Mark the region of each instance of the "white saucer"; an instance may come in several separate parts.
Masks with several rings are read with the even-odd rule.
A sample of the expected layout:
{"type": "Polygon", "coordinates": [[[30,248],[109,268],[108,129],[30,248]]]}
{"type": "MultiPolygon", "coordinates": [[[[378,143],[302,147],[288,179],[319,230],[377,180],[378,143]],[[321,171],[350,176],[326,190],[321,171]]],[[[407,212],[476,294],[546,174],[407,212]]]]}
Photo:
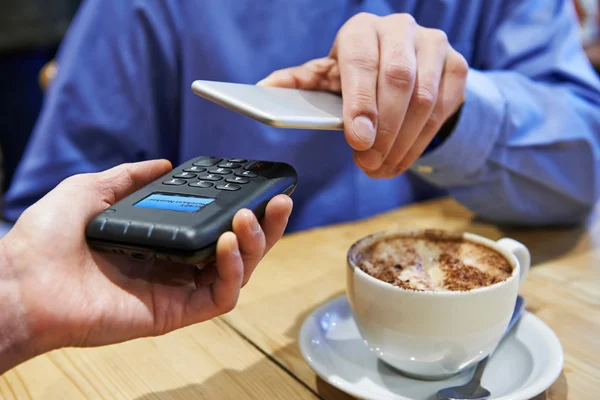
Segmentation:
{"type": "MultiPolygon", "coordinates": [[[[305,359],[311,367],[326,382],[351,395],[365,399],[423,400],[434,399],[437,391],[442,388],[464,384],[469,380],[471,372],[467,371],[443,381],[422,381],[409,378],[402,375],[381,362],[369,349],[360,337],[346,297],[342,296],[327,303],[316,310],[304,321],[299,338],[300,349],[305,359]]],[[[552,330],[542,321],[534,315],[525,311],[519,323],[500,345],[490,361],[482,379],[482,385],[493,393],[489,400],[527,400],[538,395],[551,386],[561,373],[563,362],[563,352],[561,344],[552,330]]]]}

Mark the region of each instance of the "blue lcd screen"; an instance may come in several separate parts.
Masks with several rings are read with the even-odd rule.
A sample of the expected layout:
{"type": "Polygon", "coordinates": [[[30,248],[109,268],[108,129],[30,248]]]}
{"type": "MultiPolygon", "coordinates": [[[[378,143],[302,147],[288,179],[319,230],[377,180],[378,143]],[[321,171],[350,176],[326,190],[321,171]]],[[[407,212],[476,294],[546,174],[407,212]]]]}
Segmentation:
{"type": "Polygon", "coordinates": [[[161,194],[155,193],[145,198],[134,205],[136,207],[148,208],[166,210],[186,212],[191,213],[196,212],[205,206],[213,202],[216,199],[210,198],[195,197],[189,196],[184,196],[173,194],[161,194]]]}

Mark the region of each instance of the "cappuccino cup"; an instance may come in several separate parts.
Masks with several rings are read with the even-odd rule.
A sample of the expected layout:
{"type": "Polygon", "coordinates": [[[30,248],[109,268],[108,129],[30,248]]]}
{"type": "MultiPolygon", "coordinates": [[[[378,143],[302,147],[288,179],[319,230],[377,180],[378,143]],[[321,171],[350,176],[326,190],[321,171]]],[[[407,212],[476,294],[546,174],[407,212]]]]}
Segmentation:
{"type": "Polygon", "coordinates": [[[530,267],[530,253],[523,244],[508,238],[495,241],[469,233],[458,234],[442,231],[416,230],[412,231],[390,231],[373,234],[356,242],[348,251],[346,281],[348,298],[357,327],[364,342],[382,361],[408,376],[428,380],[444,379],[474,365],[493,351],[505,332],[513,312],[519,289],[525,280],[530,267]],[[377,263],[383,265],[382,259],[394,265],[377,276],[377,263]],[[411,254],[387,254],[382,258],[375,253],[381,251],[404,252],[411,254]],[[402,244],[394,247],[394,240],[403,240],[402,244]]]}

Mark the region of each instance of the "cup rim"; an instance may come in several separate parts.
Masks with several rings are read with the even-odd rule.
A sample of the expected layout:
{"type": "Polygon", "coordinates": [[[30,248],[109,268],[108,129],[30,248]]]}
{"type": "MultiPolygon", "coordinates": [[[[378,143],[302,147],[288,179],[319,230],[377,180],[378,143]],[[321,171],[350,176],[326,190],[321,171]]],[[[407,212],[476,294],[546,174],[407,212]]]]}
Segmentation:
{"type": "Polygon", "coordinates": [[[367,280],[384,288],[395,290],[400,292],[417,296],[462,296],[485,292],[504,286],[515,280],[519,273],[521,267],[515,255],[506,249],[498,245],[495,241],[482,236],[467,232],[454,233],[469,241],[481,244],[499,253],[508,260],[513,268],[511,276],[504,280],[491,285],[464,291],[450,291],[416,290],[406,289],[378,279],[365,272],[356,265],[352,257],[357,252],[358,248],[366,242],[380,238],[404,234],[404,235],[434,231],[445,233],[454,234],[451,230],[437,229],[397,229],[375,232],[359,239],[352,244],[347,253],[346,259],[348,267],[367,280]]]}

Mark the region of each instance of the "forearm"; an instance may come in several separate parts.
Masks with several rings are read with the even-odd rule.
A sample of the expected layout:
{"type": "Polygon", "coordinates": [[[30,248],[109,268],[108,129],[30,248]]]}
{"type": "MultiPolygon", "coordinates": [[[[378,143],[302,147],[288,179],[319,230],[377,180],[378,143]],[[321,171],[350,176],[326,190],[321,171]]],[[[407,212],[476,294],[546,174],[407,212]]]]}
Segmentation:
{"type": "Polygon", "coordinates": [[[0,375],[24,361],[22,353],[22,333],[20,328],[16,325],[15,310],[15,306],[9,285],[0,282],[0,304],[2,304],[2,310],[0,310],[0,375]]]}
{"type": "Polygon", "coordinates": [[[455,131],[442,146],[419,160],[412,169],[430,182],[445,188],[460,202],[482,217],[495,221],[531,225],[538,225],[580,222],[592,209],[598,197],[600,158],[600,140],[596,132],[600,131],[600,110],[591,99],[599,93],[589,89],[585,98],[569,85],[537,83],[516,72],[500,72],[488,73],[472,70],[467,88],[467,99],[455,131]]]}
{"type": "Polygon", "coordinates": [[[29,331],[29,327],[26,318],[26,314],[21,301],[21,292],[18,280],[18,274],[7,255],[5,239],[1,239],[0,244],[0,355],[0,375],[17,365],[36,355],[29,331]]]}

